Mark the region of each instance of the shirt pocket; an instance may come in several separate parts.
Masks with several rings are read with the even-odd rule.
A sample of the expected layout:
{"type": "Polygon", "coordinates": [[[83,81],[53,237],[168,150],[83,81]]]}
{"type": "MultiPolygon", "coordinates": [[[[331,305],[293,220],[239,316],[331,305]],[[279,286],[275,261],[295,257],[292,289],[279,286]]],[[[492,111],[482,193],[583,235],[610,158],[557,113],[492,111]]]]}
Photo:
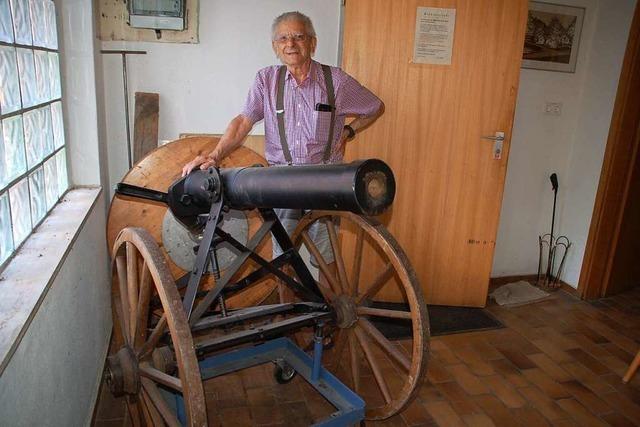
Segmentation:
{"type": "Polygon", "coordinates": [[[315,129],[315,139],[317,143],[325,144],[328,143],[331,124],[331,112],[318,111],[314,111],[315,129]]]}

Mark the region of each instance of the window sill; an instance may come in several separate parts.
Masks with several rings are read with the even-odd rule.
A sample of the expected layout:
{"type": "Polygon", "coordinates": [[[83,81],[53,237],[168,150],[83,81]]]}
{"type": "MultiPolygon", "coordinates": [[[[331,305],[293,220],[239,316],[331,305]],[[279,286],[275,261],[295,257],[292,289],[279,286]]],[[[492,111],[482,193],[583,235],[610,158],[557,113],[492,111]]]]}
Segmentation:
{"type": "Polygon", "coordinates": [[[42,223],[27,240],[0,275],[0,376],[5,369],[47,293],[66,257],[82,229],[85,222],[95,205],[102,190],[98,187],[80,188],[70,190],[42,223]]]}

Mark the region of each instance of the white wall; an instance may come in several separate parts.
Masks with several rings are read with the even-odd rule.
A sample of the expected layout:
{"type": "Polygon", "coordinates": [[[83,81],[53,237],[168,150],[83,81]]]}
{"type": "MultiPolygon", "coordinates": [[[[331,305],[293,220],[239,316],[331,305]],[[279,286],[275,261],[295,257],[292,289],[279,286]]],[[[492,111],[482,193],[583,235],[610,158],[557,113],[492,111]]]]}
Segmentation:
{"type": "MultiPolygon", "coordinates": [[[[340,0],[237,0],[200,0],[200,44],[181,44],[129,42],[102,42],[103,49],[145,50],[148,54],[130,56],[127,63],[131,131],[133,131],[134,95],[135,91],[160,93],[159,140],[176,139],[180,133],[190,132],[203,133],[223,133],[230,119],[240,112],[257,69],[277,63],[270,41],[270,30],[273,19],[284,11],[298,10],[308,15],[313,21],[319,39],[315,59],[336,66],[338,59],[340,0]]],[[[128,171],[127,158],[121,56],[108,55],[103,58],[105,102],[111,188],[128,171]]],[[[257,126],[253,133],[262,134],[262,126],[257,126]]]]}
{"type": "Polygon", "coordinates": [[[62,71],[66,138],[68,147],[67,153],[71,167],[71,183],[84,185],[101,185],[106,175],[101,174],[102,169],[106,170],[106,158],[101,160],[97,122],[96,77],[94,60],[96,47],[92,2],[80,0],[59,0],[57,4],[57,8],[60,32],[59,36],[63,61],[61,65],[62,71]]]}
{"type": "Polygon", "coordinates": [[[619,76],[634,8],[636,0],[570,0],[562,4],[586,7],[586,12],[575,73],[567,73],[522,69],[505,190],[492,273],[493,277],[527,274],[534,274],[537,270],[538,252],[537,235],[550,232],[553,196],[549,176],[553,172],[558,173],[559,183],[555,234],[566,234],[573,243],[562,280],[573,286],[577,286],[597,188],[619,76]],[[546,115],[544,111],[545,102],[562,102],[561,116],[546,115]]]}
{"type": "Polygon", "coordinates": [[[76,426],[89,425],[101,375],[111,328],[110,291],[105,282],[108,271],[106,248],[104,237],[105,218],[103,193],[57,275],[20,344],[0,378],[0,423],[4,426],[76,426]]]}

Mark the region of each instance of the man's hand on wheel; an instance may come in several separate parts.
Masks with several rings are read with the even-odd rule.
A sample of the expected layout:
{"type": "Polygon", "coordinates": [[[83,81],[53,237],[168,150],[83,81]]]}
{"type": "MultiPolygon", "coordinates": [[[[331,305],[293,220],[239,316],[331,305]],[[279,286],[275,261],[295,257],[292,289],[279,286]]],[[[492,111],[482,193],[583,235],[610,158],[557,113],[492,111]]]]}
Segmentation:
{"type": "Polygon", "coordinates": [[[190,172],[198,167],[203,170],[211,167],[215,167],[217,164],[213,157],[209,156],[198,155],[190,162],[184,165],[182,172],[182,177],[187,176],[190,172]]]}

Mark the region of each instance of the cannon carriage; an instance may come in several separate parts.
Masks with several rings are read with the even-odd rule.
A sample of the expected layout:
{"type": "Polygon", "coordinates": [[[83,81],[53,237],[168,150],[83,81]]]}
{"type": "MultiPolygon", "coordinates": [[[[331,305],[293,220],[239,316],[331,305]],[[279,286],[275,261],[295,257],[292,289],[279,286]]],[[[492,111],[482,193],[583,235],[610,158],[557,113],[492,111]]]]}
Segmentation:
{"type": "Polygon", "coordinates": [[[392,172],[382,161],[370,160],[341,165],[268,168],[253,165],[264,161],[248,149],[237,149],[220,168],[198,171],[167,185],[180,171],[168,171],[168,164],[182,164],[212,142],[210,138],[188,138],[157,149],[132,169],[118,189],[109,214],[108,239],[112,247],[114,343],[106,371],[112,392],[126,396],[128,409],[135,423],[157,425],[206,425],[206,405],[202,380],[260,363],[274,362],[276,381],[287,382],[297,370],[338,409],[319,425],[349,425],[364,416],[368,419],[385,419],[397,413],[410,401],[426,371],[429,334],[427,314],[419,283],[405,253],[381,223],[371,217],[389,208],[396,190],[392,172]],[[273,212],[274,207],[312,209],[301,220],[290,238],[273,212]],[[380,331],[375,321],[388,319],[410,322],[410,337],[393,342],[380,331]],[[317,224],[326,227],[331,259],[316,244],[308,231],[317,224]],[[317,281],[299,252],[308,252],[321,278],[317,281]],[[272,260],[271,237],[283,248],[283,253],[272,260]],[[268,295],[277,287],[278,301],[268,295]],[[223,246],[229,254],[221,256],[223,246]]]}

